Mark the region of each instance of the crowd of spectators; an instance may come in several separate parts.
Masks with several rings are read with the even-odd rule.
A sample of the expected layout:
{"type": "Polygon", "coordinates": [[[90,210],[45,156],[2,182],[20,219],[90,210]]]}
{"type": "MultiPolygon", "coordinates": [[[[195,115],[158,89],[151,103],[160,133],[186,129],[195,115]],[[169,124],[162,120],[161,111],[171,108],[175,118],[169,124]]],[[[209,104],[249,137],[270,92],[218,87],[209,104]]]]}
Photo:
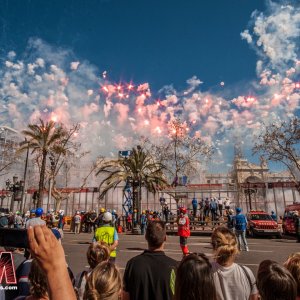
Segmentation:
{"type": "MultiPolygon", "coordinates": [[[[45,226],[31,226],[27,229],[30,249],[30,255],[23,265],[30,265],[27,276],[23,274],[18,280],[28,278],[23,284],[28,284],[27,294],[18,296],[10,299],[25,300],[59,300],[64,299],[73,300],[77,299],[86,300],[142,300],[190,300],[194,299],[221,300],[253,300],[257,299],[266,300],[300,300],[300,252],[290,255],[283,265],[271,260],[265,260],[260,263],[256,279],[252,271],[248,267],[235,263],[236,258],[239,253],[238,241],[234,233],[226,227],[219,227],[215,229],[211,237],[214,261],[210,261],[204,253],[187,253],[179,263],[166,255],[164,251],[165,243],[167,239],[165,221],[151,221],[147,227],[145,237],[148,244],[148,249],[128,261],[123,276],[114,263],[110,259],[110,248],[105,242],[93,242],[89,247],[87,253],[87,259],[90,269],[80,272],[74,279],[66,262],[63,247],[53,232],[45,226]]],[[[23,286],[22,291],[26,290],[23,286]]]]}

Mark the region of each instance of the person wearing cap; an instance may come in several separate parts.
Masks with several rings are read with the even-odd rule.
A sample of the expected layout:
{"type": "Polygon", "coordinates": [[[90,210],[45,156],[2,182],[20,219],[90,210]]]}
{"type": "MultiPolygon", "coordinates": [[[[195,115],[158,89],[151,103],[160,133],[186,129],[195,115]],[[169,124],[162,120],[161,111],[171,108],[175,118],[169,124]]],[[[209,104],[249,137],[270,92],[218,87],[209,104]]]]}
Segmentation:
{"type": "Polygon", "coordinates": [[[234,224],[235,232],[237,237],[239,248],[240,251],[244,250],[245,251],[249,251],[249,250],[246,238],[247,220],[244,214],[242,214],[242,209],[239,207],[237,207],[236,210],[236,215],[234,219],[234,224]]]}
{"type": "Polygon", "coordinates": [[[181,211],[180,212],[178,220],[178,235],[180,238],[180,246],[184,255],[188,255],[189,254],[189,250],[187,246],[187,239],[190,235],[190,223],[189,219],[187,215],[187,211],[185,207],[181,207],[179,211],[181,211]]]}
{"type": "MultiPolygon", "coordinates": [[[[43,214],[43,209],[41,208],[37,208],[34,213],[34,217],[30,218],[32,219],[27,220],[26,224],[26,228],[28,228],[30,226],[42,225],[46,225],[46,222],[43,220],[41,218],[43,214]]],[[[32,212],[31,217],[33,214],[32,212]]]]}
{"type": "Polygon", "coordinates": [[[104,224],[100,227],[97,228],[95,232],[94,241],[100,242],[104,242],[109,245],[110,251],[110,261],[114,263],[116,259],[117,254],[116,249],[118,245],[118,234],[116,228],[111,224],[112,220],[112,214],[109,212],[105,212],[103,215],[103,222],[104,224]]]}
{"type": "Polygon", "coordinates": [[[97,219],[97,227],[99,227],[103,225],[104,224],[103,220],[103,216],[106,210],[104,209],[106,208],[102,208],[101,207],[100,212],[97,219]]]}

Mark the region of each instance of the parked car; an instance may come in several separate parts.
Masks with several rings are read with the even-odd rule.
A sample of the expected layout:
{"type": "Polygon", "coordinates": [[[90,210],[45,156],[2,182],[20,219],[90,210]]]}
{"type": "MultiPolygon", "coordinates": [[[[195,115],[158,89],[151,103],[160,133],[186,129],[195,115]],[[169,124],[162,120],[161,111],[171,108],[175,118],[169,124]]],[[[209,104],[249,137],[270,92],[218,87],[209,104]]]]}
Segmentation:
{"type": "Polygon", "coordinates": [[[247,234],[252,237],[259,236],[276,236],[280,238],[281,236],[281,232],[280,227],[279,227],[277,222],[273,220],[271,216],[267,213],[263,211],[259,211],[255,210],[257,211],[251,211],[247,213],[247,219],[248,223],[247,228],[247,234]]]}
{"type": "Polygon", "coordinates": [[[294,223],[294,214],[297,210],[300,216],[300,203],[294,203],[296,204],[288,205],[285,209],[285,210],[282,222],[282,229],[284,234],[296,234],[294,223]]]}

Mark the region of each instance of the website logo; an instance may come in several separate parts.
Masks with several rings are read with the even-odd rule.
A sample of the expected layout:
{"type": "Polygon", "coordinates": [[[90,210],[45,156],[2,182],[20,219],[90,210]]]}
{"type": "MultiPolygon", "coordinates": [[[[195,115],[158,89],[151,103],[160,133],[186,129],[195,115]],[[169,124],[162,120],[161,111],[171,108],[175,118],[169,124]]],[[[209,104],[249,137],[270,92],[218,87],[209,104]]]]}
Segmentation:
{"type": "Polygon", "coordinates": [[[16,284],[17,282],[16,278],[15,269],[14,265],[13,256],[11,252],[0,252],[0,283],[3,284],[16,284]]]}

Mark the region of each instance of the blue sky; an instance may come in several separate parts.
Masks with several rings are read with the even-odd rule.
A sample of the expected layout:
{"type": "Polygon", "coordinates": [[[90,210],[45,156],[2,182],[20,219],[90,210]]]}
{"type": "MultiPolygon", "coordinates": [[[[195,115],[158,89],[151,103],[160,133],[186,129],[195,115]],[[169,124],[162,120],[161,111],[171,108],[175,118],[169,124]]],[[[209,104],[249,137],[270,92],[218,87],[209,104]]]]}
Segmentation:
{"type": "Polygon", "coordinates": [[[81,123],[80,141],[94,157],[100,154],[113,156],[119,150],[125,150],[137,143],[140,136],[145,136],[157,143],[167,141],[169,123],[176,115],[194,129],[189,132],[214,147],[215,155],[211,162],[214,171],[223,171],[231,167],[235,142],[239,141],[248,158],[252,159],[251,154],[254,141],[261,131],[263,123],[268,124],[281,121],[298,113],[300,101],[300,89],[295,87],[295,83],[300,83],[300,9],[298,1],[271,0],[222,0],[214,1],[192,0],[185,1],[153,0],[94,0],[78,1],[0,0],[0,123],[20,130],[42,118],[51,119],[69,126],[75,123],[81,123]],[[127,88],[131,82],[133,88],[127,88]]]}
{"type": "Polygon", "coordinates": [[[78,1],[1,0],[0,21],[1,30],[0,41],[2,51],[14,50],[18,53],[23,53],[30,37],[37,37],[57,47],[66,47],[73,50],[74,54],[80,59],[85,59],[96,65],[100,70],[107,70],[114,80],[132,80],[140,82],[148,81],[154,90],[159,90],[163,85],[173,84],[177,87],[182,87],[187,79],[194,75],[200,77],[206,88],[214,87],[221,81],[231,84],[241,80],[248,80],[255,77],[256,55],[240,37],[240,33],[246,28],[251,14],[255,9],[264,10],[264,0],[223,0],[213,1],[193,0],[185,1],[153,0],[149,1],[121,0],[100,1],[98,0],[78,1]]]}

